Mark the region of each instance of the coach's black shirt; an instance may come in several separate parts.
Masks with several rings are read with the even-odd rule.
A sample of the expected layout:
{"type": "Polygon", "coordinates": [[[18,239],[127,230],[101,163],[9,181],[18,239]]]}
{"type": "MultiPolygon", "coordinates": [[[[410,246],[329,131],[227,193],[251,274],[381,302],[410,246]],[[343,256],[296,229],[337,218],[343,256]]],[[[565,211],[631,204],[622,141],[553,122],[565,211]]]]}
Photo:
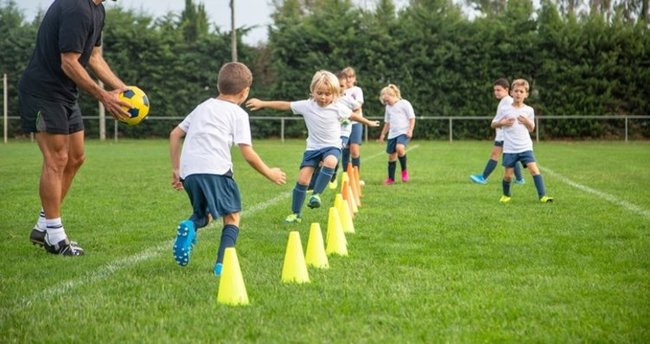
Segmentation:
{"type": "Polygon", "coordinates": [[[64,72],[61,67],[61,53],[70,52],[76,52],[81,53],[79,62],[86,67],[94,47],[101,45],[101,35],[104,24],[105,10],[102,3],[98,5],[91,0],[55,0],[46,13],[39,28],[34,51],[19,83],[19,91],[41,98],[57,101],[75,102],[78,96],[78,90],[76,85],[64,72]]]}

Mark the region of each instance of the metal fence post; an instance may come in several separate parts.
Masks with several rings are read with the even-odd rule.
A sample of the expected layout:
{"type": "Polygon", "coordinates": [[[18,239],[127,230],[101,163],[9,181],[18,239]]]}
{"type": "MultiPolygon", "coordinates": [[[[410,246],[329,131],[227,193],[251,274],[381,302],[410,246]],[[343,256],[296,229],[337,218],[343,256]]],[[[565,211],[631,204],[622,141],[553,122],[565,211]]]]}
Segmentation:
{"type": "Polygon", "coordinates": [[[453,118],[451,117],[449,117],[449,141],[450,143],[453,142],[453,118]]]}

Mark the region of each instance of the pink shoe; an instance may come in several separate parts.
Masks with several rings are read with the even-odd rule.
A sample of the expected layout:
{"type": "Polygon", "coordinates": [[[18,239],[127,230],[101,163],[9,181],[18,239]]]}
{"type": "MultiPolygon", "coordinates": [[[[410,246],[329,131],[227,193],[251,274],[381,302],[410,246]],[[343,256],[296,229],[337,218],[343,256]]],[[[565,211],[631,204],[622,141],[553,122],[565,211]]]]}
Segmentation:
{"type": "Polygon", "coordinates": [[[394,179],[388,178],[387,178],[384,183],[384,185],[390,185],[394,184],[394,179]]]}
{"type": "Polygon", "coordinates": [[[408,182],[409,180],[409,175],[407,170],[403,170],[402,172],[402,176],[401,177],[403,182],[408,182]]]}

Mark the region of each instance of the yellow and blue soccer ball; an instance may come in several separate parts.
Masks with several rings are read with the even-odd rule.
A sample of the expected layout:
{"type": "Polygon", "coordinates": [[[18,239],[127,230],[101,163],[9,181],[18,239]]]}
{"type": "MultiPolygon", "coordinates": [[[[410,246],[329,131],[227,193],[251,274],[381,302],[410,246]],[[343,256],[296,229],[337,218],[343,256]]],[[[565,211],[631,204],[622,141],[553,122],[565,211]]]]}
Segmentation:
{"type": "Polygon", "coordinates": [[[130,104],[130,108],[123,108],[130,114],[130,118],[121,121],[129,125],[136,125],[140,123],[149,113],[150,105],[149,100],[146,94],[139,88],[135,86],[126,86],[129,88],[121,93],[120,92],[119,98],[124,101],[130,104]]]}

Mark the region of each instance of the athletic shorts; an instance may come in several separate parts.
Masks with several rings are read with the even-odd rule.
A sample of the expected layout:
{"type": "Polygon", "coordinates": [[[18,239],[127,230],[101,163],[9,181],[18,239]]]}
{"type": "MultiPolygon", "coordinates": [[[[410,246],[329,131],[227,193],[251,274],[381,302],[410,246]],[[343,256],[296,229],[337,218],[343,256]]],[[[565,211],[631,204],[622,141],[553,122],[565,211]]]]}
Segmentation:
{"type": "Polygon", "coordinates": [[[499,147],[503,147],[504,143],[504,141],[494,141],[494,146],[499,147]]]}
{"type": "Polygon", "coordinates": [[[21,127],[23,131],[32,133],[37,132],[44,132],[52,134],[63,134],[67,135],[84,130],[84,126],[81,111],[78,102],[70,103],[47,100],[29,95],[20,91],[19,96],[19,105],[21,117],[21,127]]]}
{"type": "Polygon", "coordinates": [[[503,153],[502,165],[507,168],[514,168],[517,162],[521,162],[524,167],[529,163],[536,162],[532,149],[531,150],[518,153],[503,153]]]}
{"type": "Polygon", "coordinates": [[[349,144],[356,144],[361,145],[363,140],[363,125],[360,123],[356,123],[352,125],[352,129],[349,138],[349,144]]]}
{"type": "Polygon", "coordinates": [[[227,215],[240,212],[242,208],[240,192],[233,178],[229,176],[210,174],[192,174],[182,180],[183,186],[189,197],[193,209],[193,213],[190,219],[194,222],[197,228],[204,227],[208,222],[208,212],[215,219],[227,215]]]}
{"type": "Polygon", "coordinates": [[[390,139],[388,139],[387,144],[386,153],[391,154],[395,153],[397,144],[401,144],[402,145],[407,146],[409,142],[409,140],[406,134],[402,134],[390,139]]]}
{"type": "Polygon", "coordinates": [[[331,155],[335,156],[338,160],[341,154],[341,149],[336,147],[327,147],[322,149],[317,150],[305,151],[303,155],[303,159],[300,165],[300,169],[308,166],[317,168],[322,160],[323,162],[327,156],[331,155]]]}
{"type": "Polygon", "coordinates": [[[343,146],[343,148],[347,146],[349,141],[349,137],[347,136],[341,136],[342,148],[343,146]]]}

